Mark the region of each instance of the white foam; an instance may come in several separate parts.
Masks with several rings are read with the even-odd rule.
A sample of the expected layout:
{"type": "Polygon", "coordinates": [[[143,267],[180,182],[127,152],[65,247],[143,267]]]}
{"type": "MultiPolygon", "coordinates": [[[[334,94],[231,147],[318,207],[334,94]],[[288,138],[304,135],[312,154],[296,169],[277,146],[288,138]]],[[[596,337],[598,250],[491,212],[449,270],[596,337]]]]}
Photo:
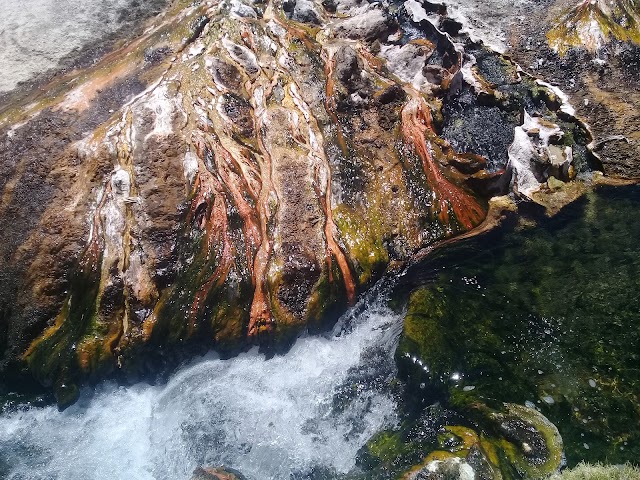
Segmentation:
{"type": "Polygon", "coordinates": [[[267,360],[255,351],[225,361],[210,357],[180,371],[164,386],[138,385],[128,388],[108,384],[100,387],[92,399],[85,398],[60,414],[55,407],[33,409],[0,417],[0,456],[8,467],[2,474],[5,479],[88,480],[120,479],[135,480],[188,480],[195,466],[224,464],[239,470],[252,480],[280,480],[289,478],[293,471],[307,471],[318,464],[343,473],[354,467],[357,452],[374,433],[395,422],[395,403],[388,394],[378,391],[363,379],[366,375],[393,376],[393,355],[402,318],[382,308],[372,307],[358,316],[351,331],[338,336],[304,338],[299,340],[288,354],[267,360]],[[337,391],[357,392],[338,409],[335,404],[337,391]],[[388,372],[375,373],[380,364],[388,372]]]}

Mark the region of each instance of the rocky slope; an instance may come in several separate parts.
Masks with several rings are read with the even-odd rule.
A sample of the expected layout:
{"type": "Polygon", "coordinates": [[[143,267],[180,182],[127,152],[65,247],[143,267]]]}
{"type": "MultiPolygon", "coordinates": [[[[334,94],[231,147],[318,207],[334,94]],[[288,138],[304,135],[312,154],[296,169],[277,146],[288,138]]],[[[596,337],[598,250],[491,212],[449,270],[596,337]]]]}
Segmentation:
{"type": "Polygon", "coordinates": [[[142,36],[90,68],[55,77],[46,87],[0,108],[0,161],[4,174],[0,180],[0,365],[8,385],[27,374],[51,389],[62,406],[74,401],[80,384],[114,374],[131,379],[164,369],[197,350],[212,348],[229,355],[254,342],[271,349],[285,346],[302,331],[322,329],[386,271],[449,240],[487,229],[505,209],[516,209],[514,202],[538,203],[552,210],[579,196],[600,166],[588,147],[591,135],[556,91],[524,73],[508,59],[468,39],[444,11],[414,1],[385,5],[357,0],[232,2],[178,2],[154,20],[142,36]]]}
{"type": "Polygon", "coordinates": [[[559,86],[567,93],[579,116],[589,123],[594,137],[594,150],[600,157],[607,175],[620,178],[640,178],[637,159],[640,152],[640,116],[640,87],[638,81],[640,77],[640,5],[637,1],[621,0],[576,1],[566,0],[550,0],[528,7],[524,21],[515,24],[511,36],[512,47],[508,53],[527,70],[541,76],[559,86]]]}

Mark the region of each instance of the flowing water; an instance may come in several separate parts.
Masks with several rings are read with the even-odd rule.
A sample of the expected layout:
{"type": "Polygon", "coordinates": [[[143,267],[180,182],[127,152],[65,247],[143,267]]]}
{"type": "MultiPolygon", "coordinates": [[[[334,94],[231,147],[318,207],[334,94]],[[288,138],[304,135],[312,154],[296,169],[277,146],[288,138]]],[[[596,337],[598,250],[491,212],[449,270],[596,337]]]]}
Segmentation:
{"type": "MultiPolygon", "coordinates": [[[[448,249],[396,280],[385,279],[327,335],[301,338],[287,354],[267,359],[255,350],[225,361],[209,355],[181,369],[164,385],[119,386],[108,383],[84,392],[79,402],[61,413],[56,407],[22,407],[0,415],[0,478],[11,480],[142,479],[188,479],[198,465],[224,465],[239,470],[250,479],[337,479],[353,473],[358,478],[390,478],[388,473],[363,472],[362,448],[377,433],[405,427],[409,410],[398,387],[394,355],[401,331],[403,314],[388,309],[388,290],[395,288],[392,298],[424,285],[436,292],[442,315],[442,330],[453,364],[464,377],[463,384],[481,397],[529,405],[542,411],[557,425],[565,441],[565,452],[571,465],[581,461],[637,461],[640,413],[638,366],[640,249],[637,242],[640,188],[601,189],[533,229],[501,231],[448,249]]],[[[434,448],[430,440],[445,417],[437,413],[415,431],[421,446],[397,465],[405,469],[434,448]]]]}
{"type": "Polygon", "coordinates": [[[222,464],[239,470],[251,480],[307,478],[319,467],[335,476],[353,470],[357,452],[374,433],[396,423],[396,403],[388,386],[395,376],[393,355],[401,327],[401,316],[383,307],[382,294],[377,301],[365,300],[355,311],[348,314],[330,336],[301,338],[287,355],[267,359],[255,351],[227,360],[208,357],[182,369],[163,386],[137,385],[129,388],[108,384],[102,385],[93,393],[86,391],[79,403],[61,413],[54,407],[23,409],[0,418],[0,478],[11,480],[188,479],[197,466],[222,464]]]}
{"type": "MultiPolygon", "coordinates": [[[[528,405],[539,410],[557,426],[563,438],[567,463],[572,466],[581,461],[612,463],[637,462],[640,457],[640,224],[640,187],[635,187],[600,188],[567,207],[554,218],[545,220],[534,228],[497,230],[487,236],[456,245],[433,256],[428,261],[440,274],[425,287],[430,305],[436,305],[423,318],[422,331],[438,331],[438,342],[433,344],[431,359],[454,369],[464,378],[456,387],[479,401],[510,402],[528,405]]],[[[425,285],[425,279],[417,278],[416,285],[425,285]]],[[[423,265],[416,273],[419,278],[425,270],[423,265]]]]}
{"type": "MultiPolygon", "coordinates": [[[[108,382],[84,391],[79,402],[61,413],[55,406],[14,408],[0,415],[0,478],[9,480],[144,479],[188,479],[199,465],[227,465],[254,480],[336,478],[359,470],[358,453],[373,435],[402,423],[402,406],[397,393],[394,355],[402,325],[402,315],[387,308],[386,287],[372,292],[326,336],[300,338],[286,355],[267,358],[255,350],[225,361],[210,355],[178,370],[166,384],[121,386],[108,382]]],[[[434,286],[448,307],[445,328],[458,348],[456,360],[476,391],[500,397],[501,401],[533,404],[556,422],[565,438],[569,460],[637,460],[640,417],[638,358],[636,351],[638,343],[640,249],[637,244],[640,192],[637,188],[592,195],[534,233],[513,233],[491,244],[474,244],[475,251],[456,249],[434,286]],[[475,360],[485,357],[464,358],[477,350],[489,359],[506,357],[494,371],[485,367],[474,377],[475,360]],[[494,342],[487,350],[478,331],[494,342]]],[[[8,73],[0,77],[0,92],[44,69],[52,68],[70,51],[120,28],[135,0],[112,0],[93,5],[75,0],[31,1],[4,0],[0,28],[0,63],[8,73]]],[[[505,42],[504,18],[476,14],[477,3],[464,1],[450,7],[462,19],[465,8],[488,21],[470,26],[495,33],[494,43],[505,42]]],[[[417,274],[427,274],[422,283],[434,283],[430,266],[417,274]]],[[[511,17],[519,13],[520,2],[512,2],[511,17]]],[[[486,4],[489,9],[509,3],[497,0],[486,4]]]]}

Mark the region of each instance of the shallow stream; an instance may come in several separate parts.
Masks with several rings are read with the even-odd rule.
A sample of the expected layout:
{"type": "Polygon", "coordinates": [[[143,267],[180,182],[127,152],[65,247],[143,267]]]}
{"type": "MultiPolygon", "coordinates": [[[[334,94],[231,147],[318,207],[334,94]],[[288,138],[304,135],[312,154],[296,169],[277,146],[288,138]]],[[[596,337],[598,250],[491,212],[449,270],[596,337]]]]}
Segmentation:
{"type": "MultiPolygon", "coordinates": [[[[0,477],[10,479],[187,479],[198,465],[225,465],[240,470],[250,479],[338,479],[350,472],[361,478],[389,478],[383,473],[363,473],[357,460],[363,446],[375,433],[396,428],[414,405],[404,405],[393,356],[400,336],[403,315],[388,308],[388,288],[382,285],[344,317],[334,331],[324,336],[300,338],[288,354],[268,359],[254,351],[226,361],[209,356],[179,370],[165,385],[123,387],[107,383],[84,393],[80,402],[61,413],[54,407],[26,407],[4,413],[0,419],[0,477]]],[[[639,425],[640,277],[640,188],[607,189],[589,195],[541,226],[521,230],[512,226],[483,239],[464,243],[427,261],[399,280],[396,298],[421,285],[438,293],[449,353],[462,379],[457,387],[482,399],[528,404],[539,409],[557,425],[564,438],[568,462],[574,464],[580,460],[638,461],[639,425]]]]}
{"type": "Polygon", "coordinates": [[[383,306],[384,295],[346,316],[335,331],[325,336],[300,339],[288,354],[268,359],[256,352],[246,353],[230,360],[220,360],[211,355],[178,371],[165,386],[137,385],[127,388],[105,383],[93,392],[86,391],[78,403],[61,413],[54,407],[27,409],[4,415],[0,420],[0,477],[12,480],[161,479],[187,479],[198,465],[223,465],[239,469],[251,480],[306,478],[320,467],[335,474],[348,472],[355,467],[356,453],[374,433],[396,423],[396,404],[388,388],[395,375],[393,355],[402,324],[401,316],[383,306]]]}

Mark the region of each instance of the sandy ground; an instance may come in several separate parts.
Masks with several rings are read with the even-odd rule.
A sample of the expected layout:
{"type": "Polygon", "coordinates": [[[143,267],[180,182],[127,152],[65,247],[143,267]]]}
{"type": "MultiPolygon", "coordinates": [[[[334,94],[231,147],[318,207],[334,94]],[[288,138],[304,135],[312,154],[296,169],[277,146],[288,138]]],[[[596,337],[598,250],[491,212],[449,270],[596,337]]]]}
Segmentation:
{"type": "Polygon", "coordinates": [[[126,11],[137,0],[2,0],[0,8],[0,92],[11,90],[21,81],[29,80],[33,76],[57,66],[60,60],[71,52],[116,30],[128,21],[126,11]]]}

